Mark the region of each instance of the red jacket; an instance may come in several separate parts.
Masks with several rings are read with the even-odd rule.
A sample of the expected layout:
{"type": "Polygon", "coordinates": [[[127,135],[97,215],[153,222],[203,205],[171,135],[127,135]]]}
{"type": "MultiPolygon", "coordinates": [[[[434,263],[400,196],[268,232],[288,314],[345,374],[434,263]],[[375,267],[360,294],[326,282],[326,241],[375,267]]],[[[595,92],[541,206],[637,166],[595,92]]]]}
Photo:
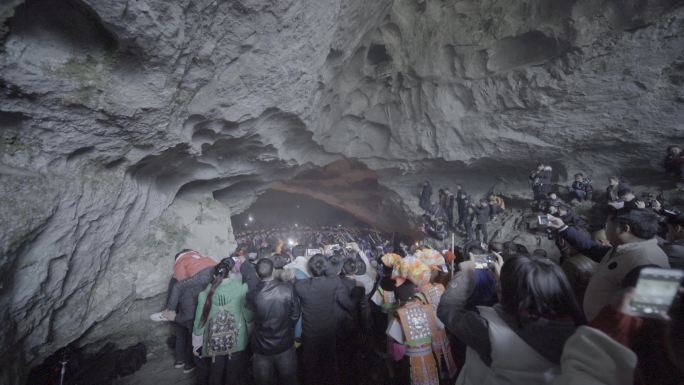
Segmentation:
{"type": "Polygon", "coordinates": [[[179,281],[192,277],[204,269],[215,266],[218,263],[211,258],[201,255],[195,251],[189,251],[182,254],[176,259],[174,266],[174,277],[179,281]]]}

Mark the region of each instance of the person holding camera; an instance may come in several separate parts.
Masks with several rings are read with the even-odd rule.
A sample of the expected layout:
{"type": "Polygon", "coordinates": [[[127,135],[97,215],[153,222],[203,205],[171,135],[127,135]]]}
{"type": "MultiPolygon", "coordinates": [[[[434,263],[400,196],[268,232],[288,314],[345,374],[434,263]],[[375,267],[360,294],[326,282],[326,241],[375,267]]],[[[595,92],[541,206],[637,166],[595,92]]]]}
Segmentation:
{"type": "Polygon", "coordinates": [[[529,178],[532,188],[533,196],[535,201],[544,200],[546,199],[547,195],[551,190],[552,184],[551,186],[552,170],[551,166],[544,165],[543,163],[539,163],[536,169],[530,173],[529,178]]]}
{"type": "Polygon", "coordinates": [[[606,224],[606,235],[611,245],[605,245],[592,240],[590,236],[574,226],[568,226],[558,217],[548,215],[548,227],[557,231],[559,237],[571,245],[574,249],[600,263],[588,285],[583,303],[585,313],[588,319],[592,320],[604,306],[609,305],[614,296],[626,287],[633,287],[641,269],[648,266],[654,266],[666,268],[670,267],[667,256],[659,246],[656,237],[659,219],[651,210],[625,208],[616,211],[608,217],[606,224]]]}
{"type": "Polygon", "coordinates": [[[474,261],[461,262],[460,269],[441,298],[437,313],[438,317],[452,334],[467,345],[466,360],[456,383],[462,385],[498,383],[517,383],[529,385],[547,384],[560,373],[560,362],[563,346],[579,325],[585,324],[586,320],[575,298],[571,287],[560,267],[547,259],[534,259],[527,256],[512,257],[504,263],[502,256],[495,252],[496,260],[493,264],[493,270],[499,281],[498,292],[500,303],[491,307],[479,306],[473,310],[466,310],[466,304],[474,286],[472,282],[477,265],[474,261]]]}
{"type": "Polygon", "coordinates": [[[585,179],[583,173],[579,173],[575,174],[575,180],[569,189],[571,200],[575,200],[579,202],[588,201],[592,201],[593,189],[590,179],[585,179]]]}
{"type": "Polygon", "coordinates": [[[491,216],[492,209],[486,199],[480,199],[477,205],[473,207],[472,217],[470,222],[472,223],[475,222],[474,234],[478,242],[481,241],[486,244],[488,240],[487,224],[489,223],[491,216]]]}

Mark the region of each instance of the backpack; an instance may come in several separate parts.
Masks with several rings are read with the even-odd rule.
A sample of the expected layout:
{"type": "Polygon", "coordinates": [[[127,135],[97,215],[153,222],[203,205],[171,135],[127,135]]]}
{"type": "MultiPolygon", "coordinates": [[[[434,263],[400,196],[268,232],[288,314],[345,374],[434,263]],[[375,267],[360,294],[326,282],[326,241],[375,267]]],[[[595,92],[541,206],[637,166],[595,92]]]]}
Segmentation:
{"type": "Polygon", "coordinates": [[[217,313],[209,320],[207,332],[207,354],[212,357],[226,355],[230,355],[237,342],[238,335],[240,326],[234,315],[228,310],[226,305],[222,305],[217,313]]]}

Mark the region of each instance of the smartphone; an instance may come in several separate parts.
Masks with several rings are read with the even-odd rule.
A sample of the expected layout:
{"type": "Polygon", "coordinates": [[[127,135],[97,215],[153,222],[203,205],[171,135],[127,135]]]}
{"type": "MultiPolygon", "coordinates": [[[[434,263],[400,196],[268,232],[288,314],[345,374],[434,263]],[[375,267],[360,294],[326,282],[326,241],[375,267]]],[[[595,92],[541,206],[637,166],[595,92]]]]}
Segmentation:
{"type": "Polygon", "coordinates": [[[684,271],[673,269],[651,268],[645,268],[641,270],[633,298],[630,304],[631,310],[641,316],[651,318],[661,318],[660,316],[667,313],[674,299],[679,291],[684,275],[684,271]]]}
{"type": "Polygon", "coordinates": [[[475,263],[475,267],[478,269],[493,269],[494,267],[494,263],[497,260],[495,256],[491,255],[479,255],[473,254],[471,260],[475,263]]]}
{"type": "Polygon", "coordinates": [[[549,222],[549,219],[547,215],[541,215],[539,216],[538,217],[538,221],[539,225],[544,226],[548,226],[549,222]]]}

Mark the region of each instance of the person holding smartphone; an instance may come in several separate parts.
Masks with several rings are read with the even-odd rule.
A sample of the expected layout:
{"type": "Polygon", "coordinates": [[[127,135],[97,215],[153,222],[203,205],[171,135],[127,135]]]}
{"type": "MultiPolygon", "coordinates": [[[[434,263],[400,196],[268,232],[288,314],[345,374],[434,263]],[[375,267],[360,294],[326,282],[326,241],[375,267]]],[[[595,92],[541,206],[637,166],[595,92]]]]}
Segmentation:
{"type": "Polygon", "coordinates": [[[635,285],[640,270],[645,267],[657,267],[666,268],[670,267],[667,256],[659,246],[656,237],[659,219],[652,211],[643,209],[619,209],[609,216],[606,223],[606,235],[611,246],[601,244],[592,240],[589,235],[572,226],[567,226],[562,219],[549,215],[549,228],[554,229],[558,232],[558,236],[567,242],[579,252],[600,263],[588,284],[583,301],[584,312],[590,321],[624,289],[635,285]]]}
{"type": "Polygon", "coordinates": [[[575,298],[571,287],[560,267],[551,261],[521,256],[510,258],[504,263],[501,255],[494,253],[496,260],[492,268],[499,282],[497,286],[500,304],[492,306],[479,306],[473,310],[466,310],[467,301],[471,294],[472,282],[476,265],[474,261],[467,261],[460,264],[460,269],[441,298],[437,311],[438,317],[452,334],[467,345],[466,362],[458,377],[457,384],[513,383],[530,385],[547,384],[560,373],[560,360],[563,346],[579,325],[585,324],[586,320],[575,298]]]}

